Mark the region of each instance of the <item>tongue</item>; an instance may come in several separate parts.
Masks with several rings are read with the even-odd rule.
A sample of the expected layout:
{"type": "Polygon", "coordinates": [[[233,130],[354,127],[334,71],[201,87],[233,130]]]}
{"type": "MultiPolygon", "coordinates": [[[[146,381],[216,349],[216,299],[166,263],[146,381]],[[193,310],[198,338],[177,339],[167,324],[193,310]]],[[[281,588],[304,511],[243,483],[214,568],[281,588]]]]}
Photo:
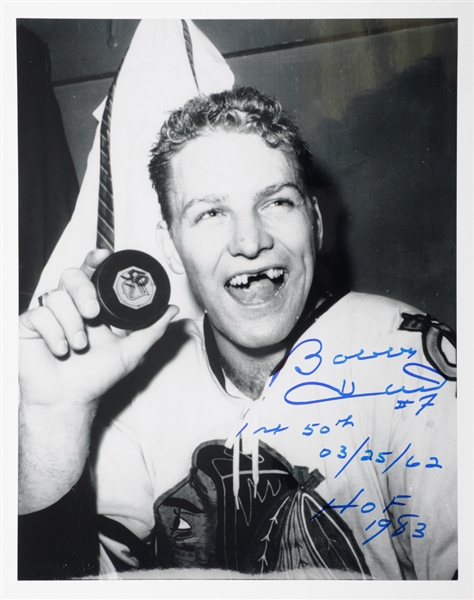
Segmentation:
{"type": "Polygon", "coordinates": [[[279,284],[275,283],[267,277],[264,277],[260,279],[252,281],[245,287],[240,287],[228,286],[229,293],[236,299],[244,303],[253,304],[262,303],[269,300],[275,295],[279,288],[279,284]]]}

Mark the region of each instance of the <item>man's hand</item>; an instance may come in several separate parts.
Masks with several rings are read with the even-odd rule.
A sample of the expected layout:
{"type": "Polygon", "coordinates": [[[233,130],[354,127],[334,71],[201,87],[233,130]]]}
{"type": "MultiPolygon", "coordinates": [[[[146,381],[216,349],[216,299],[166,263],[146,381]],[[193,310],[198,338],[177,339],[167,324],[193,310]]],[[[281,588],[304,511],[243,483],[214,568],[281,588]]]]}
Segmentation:
{"type": "Polygon", "coordinates": [[[99,314],[99,307],[95,289],[90,279],[95,269],[110,253],[105,250],[98,250],[88,254],[81,269],[68,269],[62,274],[57,291],[45,296],[44,306],[26,312],[20,318],[20,382],[23,404],[27,403],[47,405],[61,403],[87,403],[95,400],[123,377],[135,368],[138,362],[148,350],[164,333],[169,323],[178,313],[177,307],[171,305],[160,320],[148,328],[125,335],[117,335],[106,325],[86,322],[99,314]]]}
{"type": "Polygon", "coordinates": [[[20,402],[20,512],[31,512],[50,505],[68,492],[81,475],[88,452],[90,430],[99,397],[133,369],[148,350],[164,333],[169,323],[178,314],[178,308],[172,305],[158,322],[145,329],[122,335],[114,333],[108,326],[90,321],[100,313],[96,293],[90,278],[97,267],[110,253],[104,250],[89,252],[81,269],[69,269],[62,274],[57,290],[44,297],[43,306],[31,310],[21,315],[19,328],[20,344],[19,354],[20,402]]]}

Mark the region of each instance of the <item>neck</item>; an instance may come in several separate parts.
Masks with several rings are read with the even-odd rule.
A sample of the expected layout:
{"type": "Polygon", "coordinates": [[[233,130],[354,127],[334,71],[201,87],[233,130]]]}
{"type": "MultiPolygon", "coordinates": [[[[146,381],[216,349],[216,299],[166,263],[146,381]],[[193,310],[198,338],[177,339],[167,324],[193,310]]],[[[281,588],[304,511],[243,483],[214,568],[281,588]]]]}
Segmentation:
{"type": "Polygon", "coordinates": [[[241,347],[224,337],[217,331],[211,325],[220,357],[221,366],[227,376],[240,391],[250,398],[255,399],[259,398],[271,373],[285,355],[286,347],[284,343],[265,348],[254,349],[241,347]]]}

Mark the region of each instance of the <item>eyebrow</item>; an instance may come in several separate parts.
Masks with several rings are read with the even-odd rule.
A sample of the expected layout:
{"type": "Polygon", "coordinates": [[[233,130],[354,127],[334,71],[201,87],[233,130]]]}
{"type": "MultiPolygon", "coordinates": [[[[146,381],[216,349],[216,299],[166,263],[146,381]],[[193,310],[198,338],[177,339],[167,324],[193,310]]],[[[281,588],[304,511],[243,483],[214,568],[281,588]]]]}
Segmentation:
{"type": "MultiPolygon", "coordinates": [[[[296,190],[302,197],[303,195],[300,186],[293,182],[288,182],[284,182],[270,185],[257,193],[257,200],[276,194],[286,188],[290,188],[296,190]]],[[[183,210],[182,215],[186,214],[191,208],[197,204],[204,203],[215,204],[226,201],[225,197],[222,197],[214,194],[210,194],[201,198],[193,198],[187,203],[183,210]]]]}
{"type": "Polygon", "coordinates": [[[302,189],[297,184],[293,182],[286,181],[279,184],[275,184],[268,186],[261,191],[257,194],[257,198],[260,199],[269,196],[271,196],[281,191],[286,188],[294,189],[303,197],[302,189]]]}
{"type": "Polygon", "coordinates": [[[188,210],[197,204],[204,203],[216,204],[223,201],[223,198],[214,194],[210,194],[201,198],[194,198],[189,201],[183,209],[182,215],[186,214],[188,210]]]}

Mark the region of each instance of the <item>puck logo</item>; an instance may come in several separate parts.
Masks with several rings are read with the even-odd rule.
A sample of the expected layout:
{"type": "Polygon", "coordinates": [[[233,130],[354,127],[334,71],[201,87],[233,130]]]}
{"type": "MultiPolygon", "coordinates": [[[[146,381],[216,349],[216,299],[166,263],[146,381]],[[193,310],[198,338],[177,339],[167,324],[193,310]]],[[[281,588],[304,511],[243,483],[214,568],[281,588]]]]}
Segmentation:
{"type": "Polygon", "coordinates": [[[132,266],[118,272],[113,287],[118,300],[124,305],[134,309],[139,309],[152,303],[156,290],[155,284],[150,274],[145,270],[132,266]]]}

